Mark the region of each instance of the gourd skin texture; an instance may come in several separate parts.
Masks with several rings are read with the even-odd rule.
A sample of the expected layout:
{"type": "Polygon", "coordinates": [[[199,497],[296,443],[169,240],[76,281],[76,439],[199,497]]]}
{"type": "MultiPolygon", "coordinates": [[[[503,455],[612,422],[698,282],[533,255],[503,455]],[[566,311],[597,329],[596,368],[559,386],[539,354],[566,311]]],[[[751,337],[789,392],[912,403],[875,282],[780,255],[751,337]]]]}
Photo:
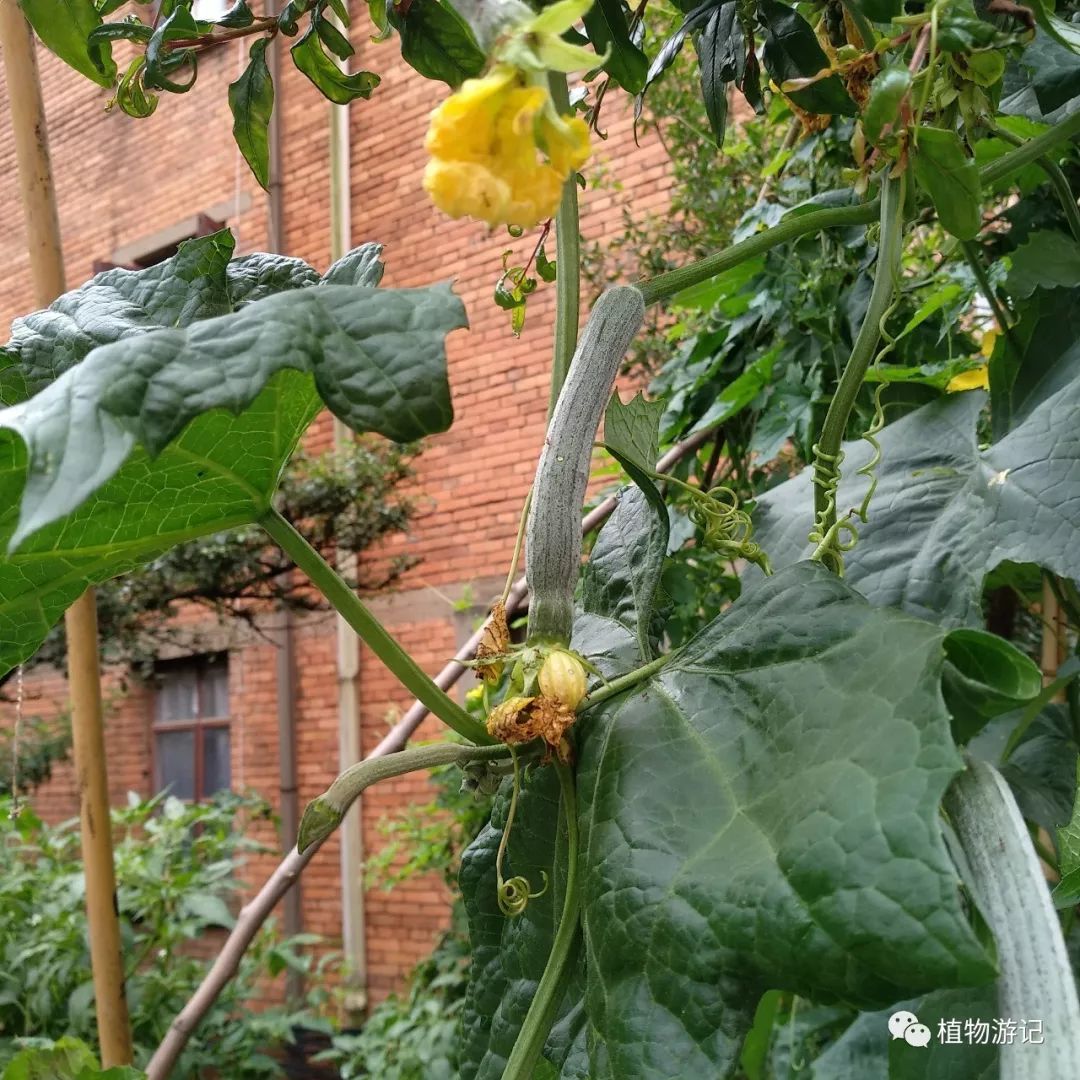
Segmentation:
{"type": "Polygon", "coordinates": [[[1000,1046],[1000,1080],[1068,1080],[1076,1075],[1080,1056],[1080,1006],[1067,950],[1038,858],[1032,846],[1023,817],[1005,780],[993,767],[984,761],[968,760],[967,769],[953,782],[944,803],[967,859],[973,896],[995,937],[1000,973],[998,981],[998,1016],[1042,1020],[1045,1040],[1040,1044],[1008,1043],[1000,1046]]]}
{"type": "Polygon", "coordinates": [[[573,619],[573,599],[581,555],[581,512],[589,475],[593,442],[603,411],[608,401],[624,355],[643,322],[645,307],[641,292],[633,286],[613,286],[599,297],[583,330],[552,416],[535,478],[527,537],[527,577],[532,595],[530,606],[530,640],[542,640],[565,644],[570,641],[573,619]]]}

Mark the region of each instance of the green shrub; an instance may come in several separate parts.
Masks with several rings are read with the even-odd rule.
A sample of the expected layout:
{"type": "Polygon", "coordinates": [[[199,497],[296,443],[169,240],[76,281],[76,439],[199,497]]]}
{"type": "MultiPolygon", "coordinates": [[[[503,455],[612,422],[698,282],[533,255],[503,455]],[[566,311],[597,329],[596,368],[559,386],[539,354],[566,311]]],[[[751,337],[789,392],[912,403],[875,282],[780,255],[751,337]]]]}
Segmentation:
{"type": "MultiPolygon", "coordinates": [[[[161,796],[146,802],[131,794],[127,807],[114,809],[115,854],[122,943],[137,1065],[145,1064],[173,1018],[202,980],[208,962],[197,944],[215,929],[231,927],[241,882],[238,876],[245,856],[260,846],[240,830],[243,822],[269,813],[261,800],[230,795],[197,806],[161,796]]],[[[0,1066],[10,1061],[27,1038],[57,1039],[69,1034],[97,1047],[77,821],[47,826],[27,807],[12,819],[8,801],[0,800],[0,1049],[0,1066]]],[[[295,1026],[327,1028],[315,1015],[321,992],[313,993],[300,1011],[250,1009],[260,979],[289,967],[309,971],[312,961],[297,950],[316,941],[310,934],[282,941],[271,927],[264,929],[186,1049],[173,1076],[180,1080],[210,1075],[245,1080],[281,1075],[272,1048],[290,1039],[295,1026]]]]}
{"type": "Polygon", "coordinates": [[[469,947],[463,932],[459,930],[447,933],[432,953],[414,969],[406,998],[392,996],[375,1008],[359,1033],[334,1035],[332,1048],[317,1056],[314,1060],[337,1064],[342,1080],[371,1077],[380,1080],[452,1080],[458,1076],[458,1031],[468,978],[469,947]]]}

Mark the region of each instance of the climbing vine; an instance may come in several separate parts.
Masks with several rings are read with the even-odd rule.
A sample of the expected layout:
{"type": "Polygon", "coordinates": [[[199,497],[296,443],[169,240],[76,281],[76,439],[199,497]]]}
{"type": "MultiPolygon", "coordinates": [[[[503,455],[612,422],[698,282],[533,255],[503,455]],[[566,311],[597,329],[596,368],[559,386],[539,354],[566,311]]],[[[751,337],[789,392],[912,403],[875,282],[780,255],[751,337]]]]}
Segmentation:
{"type": "MultiPolygon", "coordinates": [[[[1080,1055],[1080,1013],[1069,957],[1080,876],[1075,659],[1041,678],[1021,635],[988,627],[989,590],[1010,589],[1024,611],[1056,606],[1047,630],[1074,652],[1080,624],[1076,410],[1080,400],[1077,144],[1080,139],[1080,23],[1073,5],[709,0],[656,10],[612,0],[563,0],[534,8],[517,0],[370,4],[382,40],[396,33],[407,64],[450,89],[431,115],[423,186],[440,211],[535,239],[529,260],[512,267],[491,236],[494,299],[520,333],[529,296],[551,285],[557,302],[547,434],[501,597],[472,659],[484,686],[482,715],[461,706],[408,655],[334,569],[278,496],[280,477],[307,425],[324,406],[352,429],[407,443],[452,423],[444,339],[467,323],[451,286],[385,290],[378,244],[354,250],[323,274],[283,254],[234,257],[227,233],[190,242],[166,266],[150,301],[123,271],[18,322],[0,360],[1,667],[27,661],[77,593],[226,529],[257,533],[300,569],[408,691],[463,740],[358,762],[311,804],[279,878],[295,877],[366,786],[407,771],[453,765],[494,798],[490,819],[460,860],[472,953],[459,1056],[463,1078],[771,1076],[812,1051],[814,1075],[912,1076],[928,1059],[949,1076],[1060,1077],[1080,1055]],[[695,240],[604,287],[579,327],[582,256],[577,186],[588,187],[605,108],[622,91],[659,131],[681,124],[716,162],[741,136],[729,110],[744,98],[767,176],[738,214],[696,202],[695,240]],[[601,420],[603,445],[626,476],[582,564],[582,511],[601,420]],[[735,582],[709,618],[679,617],[670,585],[688,562],[735,582]],[[998,1045],[945,1039],[946,1024],[989,1014],[1042,1036],[998,1045]],[[650,342],[634,366],[656,377],[648,394],[623,402],[614,385],[648,317],[650,342]],[[523,538],[530,599],[525,644],[511,645],[507,620],[523,538]],[[695,98],[664,91],[696,68],[695,98]]],[[[113,0],[81,0],[76,21],[22,0],[40,39],[137,117],[194,88],[201,51],[222,40],[251,39],[249,66],[228,92],[238,145],[260,183],[268,183],[267,127],[274,96],[265,54],[286,38],[296,67],[338,105],[379,92],[378,75],[350,71],[349,6],[333,0],[293,0],[276,14],[254,14],[243,0],[215,23],[196,19],[187,0],[116,20],[113,0]]],[[[166,1077],[218,986],[210,979],[143,1065],[154,1080],[166,1077]]],[[[242,954],[249,918],[222,953],[242,954]]]]}

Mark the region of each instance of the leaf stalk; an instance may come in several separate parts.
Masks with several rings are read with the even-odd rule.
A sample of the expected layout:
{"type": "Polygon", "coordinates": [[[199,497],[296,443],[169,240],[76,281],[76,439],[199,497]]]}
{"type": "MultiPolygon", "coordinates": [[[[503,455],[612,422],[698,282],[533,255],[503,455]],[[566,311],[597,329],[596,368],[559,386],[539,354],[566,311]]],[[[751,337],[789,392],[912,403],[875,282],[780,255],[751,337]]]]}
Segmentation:
{"type": "Polygon", "coordinates": [[[903,245],[903,225],[904,177],[894,180],[883,174],[882,183],[879,249],[875,276],[866,312],[848,360],[829,406],[819,440],[814,449],[815,534],[821,542],[819,553],[834,549],[827,540],[835,534],[836,521],[836,488],[842,441],[850,415],[881,337],[881,322],[892,303],[898,277],[903,245]]]}
{"type": "Polygon", "coordinates": [[[438,687],[392,636],[335,570],[279,512],[272,508],[257,522],[279,546],[286,552],[359,636],[411,694],[447,725],[472,743],[490,745],[493,741],[482,725],[438,687]]]}
{"type": "Polygon", "coordinates": [[[530,1080],[564,994],[580,929],[580,892],[578,878],[578,836],[577,805],[574,777],[568,765],[556,761],[555,765],[560,783],[562,816],[565,822],[568,849],[566,887],[561,916],[547,963],[503,1073],[503,1080],[530,1080]]]}

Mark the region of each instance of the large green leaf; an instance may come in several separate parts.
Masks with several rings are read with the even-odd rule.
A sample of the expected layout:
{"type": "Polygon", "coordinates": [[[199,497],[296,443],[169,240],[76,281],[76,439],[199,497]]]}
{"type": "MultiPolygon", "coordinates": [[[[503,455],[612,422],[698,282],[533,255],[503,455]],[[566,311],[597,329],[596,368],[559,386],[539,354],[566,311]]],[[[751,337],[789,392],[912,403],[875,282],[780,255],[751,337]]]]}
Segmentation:
{"type": "Polygon", "coordinates": [[[486,58],[468,25],[452,7],[437,0],[417,0],[409,5],[387,5],[388,15],[400,34],[402,56],[409,65],[426,78],[442,81],[456,89],[465,79],[480,76],[486,63],[486,58]]]}
{"type": "MultiPolygon", "coordinates": [[[[182,243],[177,254],[145,270],[112,269],[99,274],[84,285],[59,297],[49,308],[13,320],[11,339],[0,352],[0,405],[15,405],[44,388],[98,346],[163,327],[185,327],[197,320],[218,316],[275,293],[319,283],[318,273],[302,260],[274,254],[256,253],[229,261],[235,244],[228,229],[182,243]]],[[[348,257],[352,262],[361,257],[372,264],[371,278],[356,284],[378,284],[379,244],[364,244],[348,257]]],[[[325,279],[340,284],[332,266],[325,279]]]]}
{"type": "Polygon", "coordinates": [[[87,40],[92,31],[101,24],[102,20],[92,0],[18,0],[19,6],[43,43],[63,61],[83,75],[106,88],[112,88],[118,70],[111,54],[111,43],[96,38],[93,44],[87,40]]]}
{"type": "Polygon", "coordinates": [[[959,764],[939,693],[943,637],[938,629],[895,612],[874,608],[819,565],[803,564],[778,574],[747,593],[639,690],[606,702],[588,717],[579,765],[591,1076],[606,1077],[728,1076],[760,995],[770,987],[874,1008],[913,992],[987,981],[994,971],[960,912],[955,876],[939,835],[938,802],[959,764]]]}
{"type": "MultiPolygon", "coordinates": [[[[649,682],[586,713],[576,724],[585,950],[545,1049],[548,1075],[564,1079],[730,1075],[759,996],[771,987],[875,1009],[910,994],[989,981],[994,971],[960,912],[954,872],[943,847],[937,807],[950,778],[960,768],[939,691],[944,637],[940,629],[898,613],[874,608],[821,566],[803,563],[748,591],[649,682]]],[[[557,788],[549,769],[527,779],[510,840],[507,875],[522,873],[536,890],[546,869],[554,887],[515,918],[503,917],[496,905],[495,856],[506,811],[505,792],[485,829],[463,858],[461,879],[474,947],[473,978],[465,1014],[464,1077],[496,1080],[502,1071],[550,950],[563,880],[562,838],[556,838],[557,788]]],[[[612,674],[625,669],[630,630],[608,616],[623,610],[626,593],[589,591],[589,610],[575,624],[574,645],[612,674]]],[[[625,578],[629,564],[593,552],[594,574],[625,578]]],[[[632,491],[643,520],[649,516],[643,496],[632,491]]]]}
{"type": "MultiPolygon", "coordinates": [[[[845,555],[846,578],[874,603],[893,605],[947,625],[982,624],[980,600],[984,576],[1000,562],[1035,563],[1071,579],[1080,579],[1080,433],[1075,422],[1080,399],[1080,345],[1073,330],[1078,323],[1075,294],[1058,288],[1038,297],[1044,316],[1029,334],[1025,356],[1010,395],[1014,428],[986,449],[979,448],[976,426],[986,396],[977,390],[940,399],[886,427],[879,435],[883,457],[876,471],[880,481],[870,507],[869,525],[860,526],[857,546],[845,555]]],[[[759,498],[755,515],[756,537],[778,567],[806,558],[813,501],[809,475],[805,472],[759,498]]],[[[843,509],[859,505],[867,480],[854,474],[869,459],[870,447],[861,442],[846,444],[837,505],[843,509]]]]}
{"type": "Polygon", "coordinates": [[[1045,229],[1030,233],[1011,256],[1012,264],[1007,281],[1007,288],[1016,297],[1028,297],[1038,288],[1052,289],[1062,287],[1074,288],[1080,285],[1080,244],[1059,230],[1045,229]]]}
{"type": "MultiPolygon", "coordinates": [[[[243,261],[236,274],[236,295],[226,292],[202,309],[237,304],[230,313],[158,330],[132,326],[146,311],[119,306],[114,324],[104,314],[91,328],[104,341],[33,398],[0,412],[0,548],[8,554],[0,563],[0,671],[28,658],[63,611],[86,586],[137,567],[180,542],[258,519],[268,509],[282,466],[323,401],[349,426],[405,441],[448,427],[452,416],[445,370],[444,336],[465,323],[462,305],[447,287],[377,291],[370,285],[334,284],[262,295],[275,282],[295,283],[297,267],[268,258],[243,261]]],[[[49,319],[44,312],[6,356],[39,358],[45,338],[33,336],[32,326],[54,330],[55,347],[71,360],[86,346],[87,325],[74,315],[49,319]]],[[[377,281],[381,272],[370,246],[337,263],[328,276],[335,281],[377,281]]],[[[91,306],[101,299],[91,288],[82,297],[91,306]]]]}

